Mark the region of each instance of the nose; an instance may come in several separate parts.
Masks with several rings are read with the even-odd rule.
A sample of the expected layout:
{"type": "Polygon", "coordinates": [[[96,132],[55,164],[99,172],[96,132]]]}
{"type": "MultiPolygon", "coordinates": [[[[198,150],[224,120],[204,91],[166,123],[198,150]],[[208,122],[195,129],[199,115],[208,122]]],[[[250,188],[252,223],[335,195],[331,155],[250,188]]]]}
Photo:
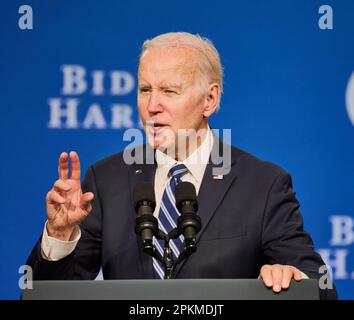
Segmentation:
{"type": "Polygon", "coordinates": [[[148,104],[148,109],[149,113],[154,114],[159,113],[163,111],[163,108],[162,101],[161,101],[159,93],[153,90],[152,91],[149,97],[148,104]]]}

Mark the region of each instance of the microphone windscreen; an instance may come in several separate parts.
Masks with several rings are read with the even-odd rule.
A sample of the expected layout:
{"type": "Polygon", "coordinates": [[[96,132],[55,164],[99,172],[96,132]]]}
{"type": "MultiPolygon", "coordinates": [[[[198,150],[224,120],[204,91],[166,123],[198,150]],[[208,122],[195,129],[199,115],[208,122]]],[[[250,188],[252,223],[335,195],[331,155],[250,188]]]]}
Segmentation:
{"type": "Polygon", "coordinates": [[[133,192],[133,196],[134,208],[137,209],[138,204],[142,201],[146,201],[151,202],[152,209],[154,210],[156,205],[155,200],[155,194],[154,189],[151,183],[147,182],[139,182],[135,187],[133,192]]]}
{"type": "Polygon", "coordinates": [[[181,202],[186,201],[197,201],[197,198],[195,186],[192,183],[188,182],[180,182],[177,186],[175,191],[176,203],[177,209],[181,203],[181,202]]]}

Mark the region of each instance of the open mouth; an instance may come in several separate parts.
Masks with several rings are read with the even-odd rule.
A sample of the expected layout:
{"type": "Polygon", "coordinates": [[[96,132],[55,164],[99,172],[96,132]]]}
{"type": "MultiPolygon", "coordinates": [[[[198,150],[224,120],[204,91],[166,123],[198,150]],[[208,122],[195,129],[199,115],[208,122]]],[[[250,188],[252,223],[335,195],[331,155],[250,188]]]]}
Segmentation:
{"type": "Polygon", "coordinates": [[[147,125],[149,132],[156,134],[160,133],[163,129],[167,128],[168,126],[162,123],[154,122],[150,122],[152,123],[147,123],[147,125]]]}

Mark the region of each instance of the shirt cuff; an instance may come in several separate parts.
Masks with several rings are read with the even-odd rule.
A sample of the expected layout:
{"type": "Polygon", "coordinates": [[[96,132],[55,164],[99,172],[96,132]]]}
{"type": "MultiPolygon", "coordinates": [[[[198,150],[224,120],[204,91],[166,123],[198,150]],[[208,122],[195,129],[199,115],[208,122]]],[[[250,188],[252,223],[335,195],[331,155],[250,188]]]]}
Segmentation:
{"type": "Polygon", "coordinates": [[[50,261],[57,261],[67,256],[73,252],[77,244],[81,237],[81,231],[79,227],[77,233],[75,236],[74,240],[70,241],[65,241],[57,239],[48,235],[46,226],[48,225],[46,221],[44,228],[41,244],[41,254],[44,259],[50,261]]]}

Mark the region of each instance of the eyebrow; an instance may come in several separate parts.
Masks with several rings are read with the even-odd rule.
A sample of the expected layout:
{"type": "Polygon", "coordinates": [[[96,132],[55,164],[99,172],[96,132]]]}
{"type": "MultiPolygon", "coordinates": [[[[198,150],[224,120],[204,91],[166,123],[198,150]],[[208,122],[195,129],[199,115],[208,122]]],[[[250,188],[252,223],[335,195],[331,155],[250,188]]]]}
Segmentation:
{"type": "Polygon", "coordinates": [[[165,83],[159,86],[161,87],[159,88],[163,89],[172,88],[177,89],[181,89],[184,87],[180,84],[170,83],[165,83]]]}
{"type": "MultiPolygon", "coordinates": [[[[160,87],[158,88],[163,89],[171,88],[178,89],[183,89],[183,85],[182,84],[172,83],[164,83],[158,86],[160,87]]],[[[144,83],[142,84],[138,84],[139,88],[150,88],[151,86],[150,84],[144,83]]]]}

